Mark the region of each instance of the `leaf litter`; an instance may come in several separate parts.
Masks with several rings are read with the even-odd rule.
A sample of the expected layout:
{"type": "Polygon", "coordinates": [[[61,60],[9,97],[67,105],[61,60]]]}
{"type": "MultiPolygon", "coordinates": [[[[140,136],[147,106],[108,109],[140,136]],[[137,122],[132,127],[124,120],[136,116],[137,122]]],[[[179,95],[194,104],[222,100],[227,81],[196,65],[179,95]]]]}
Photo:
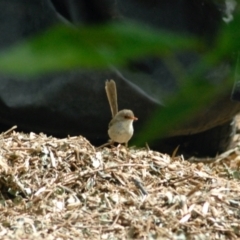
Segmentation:
{"type": "Polygon", "coordinates": [[[93,146],[82,136],[72,137],[61,139],[33,133],[28,134],[20,133],[13,128],[0,135],[0,220],[0,239],[130,239],[194,239],[198,240],[211,239],[240,239],[240,152],[238,144],[230,150],[212,159],[200,159],[191,158],[185,161],[184,156],[178,156],[175,151],[172,157],[149,149],[140,149],[120,147],[97,149],[93,146]]]}

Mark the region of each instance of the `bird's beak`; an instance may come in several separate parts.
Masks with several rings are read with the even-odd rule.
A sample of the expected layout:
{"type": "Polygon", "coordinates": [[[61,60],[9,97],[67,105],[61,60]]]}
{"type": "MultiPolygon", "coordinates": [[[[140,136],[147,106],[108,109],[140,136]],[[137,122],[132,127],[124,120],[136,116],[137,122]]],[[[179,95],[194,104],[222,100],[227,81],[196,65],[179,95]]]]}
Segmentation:
{"type": "Polygon", "coordinates": [[[130,119],[134,121],[138,120],[138,118],[133,116],[134,117],[129,116],[125,116],[126,119],[130,119]]]}

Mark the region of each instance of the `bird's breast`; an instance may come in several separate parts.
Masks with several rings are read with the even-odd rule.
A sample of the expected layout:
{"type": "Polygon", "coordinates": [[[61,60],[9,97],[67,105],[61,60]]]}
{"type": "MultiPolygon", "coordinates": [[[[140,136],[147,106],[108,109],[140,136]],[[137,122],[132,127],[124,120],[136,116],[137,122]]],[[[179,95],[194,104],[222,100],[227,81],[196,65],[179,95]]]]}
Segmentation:
{"type": "Polygon", "coordinates": [[[133,125],[132,121],[126,121],[124,122],[116,122],[112,125],[109,128],[108,132],[109,136],[114,142],[123,143],[127,143],[130,139],[132,136],[134,131],[133,126],[133,125]]]}

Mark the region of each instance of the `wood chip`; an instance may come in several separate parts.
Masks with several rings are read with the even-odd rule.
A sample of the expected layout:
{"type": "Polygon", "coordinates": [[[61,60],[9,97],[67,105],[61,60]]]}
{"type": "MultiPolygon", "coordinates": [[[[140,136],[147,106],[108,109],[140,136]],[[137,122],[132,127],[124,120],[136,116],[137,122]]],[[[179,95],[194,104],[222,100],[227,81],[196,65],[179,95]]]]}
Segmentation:
{"type": "Polygon", "coordinates": [[[0,176],[1,194],[0,217],[1,221],[0,230],[1,239],[167,239],[240,239],[240,203],[239,199],[240,189],[240,153],[236,147],[214,159],[203,161],[185,160],[183,155],[177,157],[177,148],[171,156],[147,149],[105,148],[97,149],[81,136],[68,137],[64,139],[59,139],[41,134],[32,133],[28,134],[16,132],[14,127],[1,134],[0,143],[0,176]]]}

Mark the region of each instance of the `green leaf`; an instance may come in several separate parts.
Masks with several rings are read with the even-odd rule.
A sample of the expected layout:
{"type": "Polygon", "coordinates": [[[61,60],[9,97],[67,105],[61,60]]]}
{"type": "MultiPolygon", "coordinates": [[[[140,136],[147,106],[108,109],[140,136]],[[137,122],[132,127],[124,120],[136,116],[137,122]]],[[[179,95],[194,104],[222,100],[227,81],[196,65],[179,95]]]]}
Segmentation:
{"type": "MultiPolygon", "coordinates": [[[[167,107],[158,109],[156,111],[145,124],[139,133],[136,133],[136,140],[134,144],[141,146],[146,143],[151,143],[155,140],[163,137],[170,133],[174,133],[174,128],[179,128],[183,124],[189,122],[197,114],[201,112],[201,110],[206,109],[209,103],[213,103],[218,96],[232,88],[231,87],[232,83],[231,79],[226,79],[221,85],[215,86],[202,79],[196,77],[195,79],[187,80],[182,85],[180,91],[173,96],[168,99],[167,104],[166,102],[167,107]]],[[[230,98],[230,92],[229,95],[230,98]]]]}
{"type": "Polygon", "coordinates": [[[63,26],[56,26],[39,35],[17,45],[0,54],[0,71],[8,73],[25,74],[35,74],[62,70],[66,70],[80,67],[91,68],[101,68],[109,66],[110,64],[119,65],[126,64],[126,60],[145,56],[153,55],[164,56],[173,51],[180,51],[187,49],[196,48],[199,44],[196,40],[190,37],[185,37],[162,31],[157,31],[151,30],[145,27],[130,23],[120,24],[74,28],[63,26]]]}
{"type": "Polygon", "coordinates": [[[138,145],[143,145],[147,142],[150,143],[165,136],[170,132],[174,132],[174,128],[180,128],[181,125],[190,121],[199,113],[203,110],[207,108],[208,104],[213,104],[221,94],[225,94],[229,93],[229,100],[231,96],[231,92],[234,82],[233,74],[237,69],[239,72],[239,65],[236,66],[236,61],[239,56],[240,48],[240,33],[239,29],[240,23],[240,8],[234,16],[233,21],[228,24],[223,23],[215,39],[215,43],[212,43],[211,47],[203,56],[201,60],[191,76],[183,76],[179,75],[178,79],[182,79],[180,91],[170,97],[166,103],[166,108],[157,110],[143,127],[141,131],[137,134],[135,144],[138,145]],[[205,80],[204,73],[205,72],[210,70],[224,62],[232,63],[232,75],[230,74],[226,80],[217,85],[211,84],[205,80]]]}

